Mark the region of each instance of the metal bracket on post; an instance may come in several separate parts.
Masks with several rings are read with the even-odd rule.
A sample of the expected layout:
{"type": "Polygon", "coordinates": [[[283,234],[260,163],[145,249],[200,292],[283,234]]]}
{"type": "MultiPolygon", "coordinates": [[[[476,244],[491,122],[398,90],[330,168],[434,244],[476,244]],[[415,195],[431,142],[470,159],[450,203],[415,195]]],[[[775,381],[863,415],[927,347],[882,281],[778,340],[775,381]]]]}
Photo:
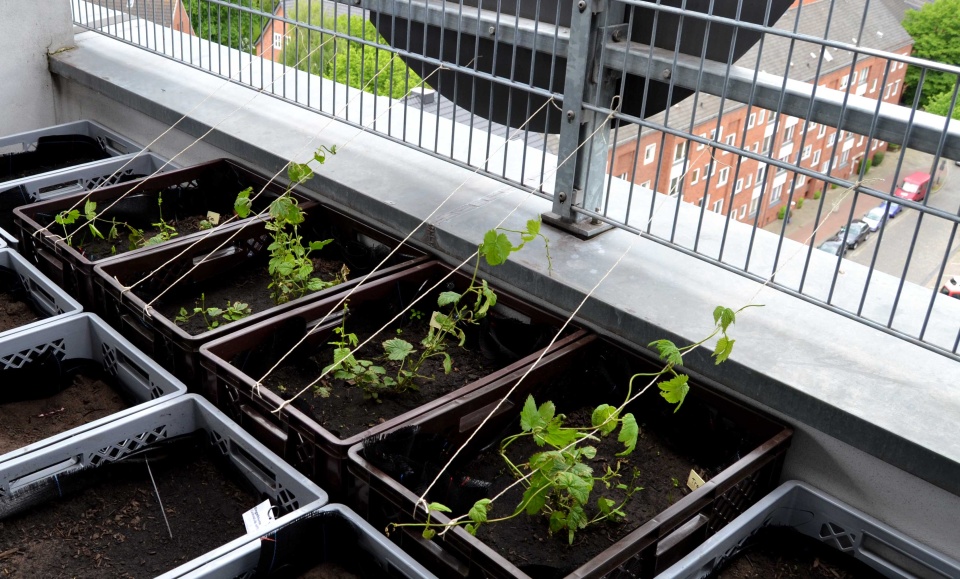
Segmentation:
{"type": "Polygon", "coordinates": [[[622,32],[624,7],[621,2],[600,0],[582,0],[577,4],[578,12],[572,14],[564,86],[564,121],[560,134],[554,199],[552,211],[542,215],[544,221],[584,239],[590,238],[613,227],[598,220],[587,218],[574,211],[574,207],[585,207],[598,212],[602,211],[609,145],[610,127],[607,118],[582,108],[585,101],[609,106],[616,92],[616,73],[599,65],[603,43],[622,32]],[[604,27],[604,21],[615,24],[604,27]]]}

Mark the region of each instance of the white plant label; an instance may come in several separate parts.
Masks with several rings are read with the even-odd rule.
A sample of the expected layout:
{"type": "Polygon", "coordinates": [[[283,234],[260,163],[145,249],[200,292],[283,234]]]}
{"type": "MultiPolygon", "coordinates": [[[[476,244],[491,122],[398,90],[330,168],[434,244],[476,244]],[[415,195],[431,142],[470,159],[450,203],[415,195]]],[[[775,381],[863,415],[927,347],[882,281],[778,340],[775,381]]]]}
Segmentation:
{"type": "Polygon", "coordinates": [[[697,489],[704,485],[705,483],[701,476],[696,473],[695,470],[691,470],[687,481],[687,485],[692,491],[697,489]]]}
{"type": "Polygon", "coordinates": [[[212,211],[207,211],[207,219],[211,224],[215,226],[219,224],[220,218],[220,214],[212,211]]]}
{"type": "Polygon", "coordinates": [[[275,519],[269,499],[242,514],[243,521],[248,534],[258,533],[260,529],[275,519]]]}

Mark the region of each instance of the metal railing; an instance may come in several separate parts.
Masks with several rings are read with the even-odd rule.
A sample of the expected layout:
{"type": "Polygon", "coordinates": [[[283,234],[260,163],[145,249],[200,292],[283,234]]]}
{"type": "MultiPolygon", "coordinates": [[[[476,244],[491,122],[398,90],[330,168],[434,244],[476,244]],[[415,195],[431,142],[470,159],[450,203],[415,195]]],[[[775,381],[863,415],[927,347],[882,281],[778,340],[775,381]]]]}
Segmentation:
{"type": "Polygon", "coordinates": [[[952,274],[960,280],[960,181],[947,159],[960,159],[960,126],[923,110],[934,91],[946,91],[947,113],[954,112],[960,68],[910,57],[913,41],[902,25],[906,7],[892,0],[744,0],[725,2],[682,0],[463,0],[352,0],[348,3],[314,0],[191,0],[181,1],[72,0],[75,23],[341,120],[527,190],[553,202],[547,221],[587,238],[615,225],[959,360],[960,302],[937,292],[952,274]],[[853,234],[861,214],[884,202],[878,227],[865,241],[853,234]],[[915,173],[929,175],[926,194],[898,194],[896,186],[915,173]],[[895,216],[888,211],[894,203],[903,210],[895,216]]]}

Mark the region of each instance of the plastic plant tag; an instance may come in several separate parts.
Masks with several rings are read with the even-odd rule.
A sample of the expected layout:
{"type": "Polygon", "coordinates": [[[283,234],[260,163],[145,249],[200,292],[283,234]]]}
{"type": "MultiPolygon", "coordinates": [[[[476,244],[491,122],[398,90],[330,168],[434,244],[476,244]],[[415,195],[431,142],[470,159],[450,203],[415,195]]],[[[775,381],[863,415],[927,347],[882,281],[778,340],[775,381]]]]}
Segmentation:
{"type": "Polygon", "coordinates": [[[208,211],[206,215],[206,219],[214,226],[218,225],[220,220],[220,214],[216,212],[212,211],[208,211]]]}
{"type": "Polygon", "coordinates": [[[257,533],[264,526],[275,519],[269,499],[263,502],[252,509],[242,514],[243,520],[247,533],[257,533]]]}
{"type": "Polygon", "coordinates": [[[696,490],[705,484],[705,482],[700,475],[695,472],[695,470],[691,469],[687,482],[687,486],[692,490],[696,490]]]}

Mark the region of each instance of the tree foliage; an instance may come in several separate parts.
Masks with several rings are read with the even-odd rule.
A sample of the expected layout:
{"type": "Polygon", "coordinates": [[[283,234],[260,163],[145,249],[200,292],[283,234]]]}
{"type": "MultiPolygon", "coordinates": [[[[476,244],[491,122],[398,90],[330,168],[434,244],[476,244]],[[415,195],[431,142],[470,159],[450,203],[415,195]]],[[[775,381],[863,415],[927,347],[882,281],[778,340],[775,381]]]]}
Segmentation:
{"type": "MultiPolygon", "coordinates": [[[[944,64],[960,65],[960,0],[937,0],[932,3],[926,4],[919,10],[908,10],[902,24],[914,41],[912,55],[944,64]]],[[[928,70],[924,77],[920,101],[921,107],[931,112],[931,101],[944,98],[942,94],[947,93],[947,104],[957,81],[956,75],[928,70]]],[[[906,72],[904,98],[911,103],[920,83],[921,69],[911,65],[906,72]]]]}
{"type": "Polygon", "coordinates": [[[300,10],[288,16],[332,32],[351,37],[351,39],[298,26],[293,28],[282,56],[282,61],[289,66],[382,96],[401,98],[411,90],[420,88],[421,78],[406,66],[404,62],[392,52],[353,40],[358,37],[372,44],[387,45],[386,41],[380,37],[372,23],[359,15],[342,15],[335,17],[329,14],[330,9],[326,8],[321,15],[322,2],[312,3],[310,13],[305,16],[307,10],[300,10]]]}
{"type": "MultiPolygon", "coordinates": [[[[207,0],[185,0],[184,5],[188,12],[193,30],[198,36],[251,54],[255,54],[255,46],[264,28],[269,22],[270,18],[214,3],[207,0]]],[[[230,3],[257,11],[272,14],[279,0],[226,0],[230,3]]]]}
{"type": "MultiPolygon", "coordinates": [[[[945,116],[950,112],[950,106],[953,96],[952,90],[948,90],[931,97],[925,106],[925,110],[930,113],[945,116]]],[[[955,106],[952,115],[952,119],[960,119],[960,101],[955,106]]]]}

